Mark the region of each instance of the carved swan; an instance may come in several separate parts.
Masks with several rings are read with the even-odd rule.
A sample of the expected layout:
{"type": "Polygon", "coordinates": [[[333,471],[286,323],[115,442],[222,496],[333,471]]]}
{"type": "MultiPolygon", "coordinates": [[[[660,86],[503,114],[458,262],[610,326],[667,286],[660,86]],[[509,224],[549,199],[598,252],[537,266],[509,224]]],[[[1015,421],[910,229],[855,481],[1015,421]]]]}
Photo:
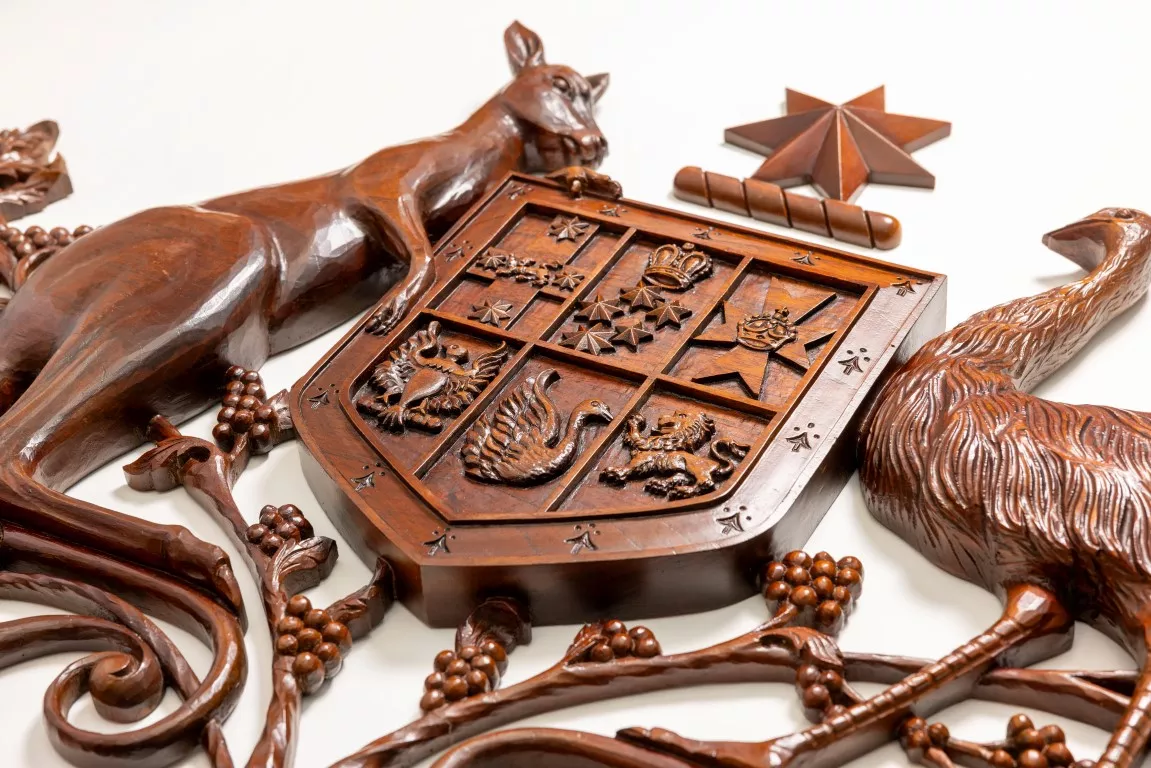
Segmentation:
{"type": "Polygon", "coordinates": [[[561,438],[561,419],[547,391],[560,375],[551,368],[542,371],[500,402],[493,418],[481,416],[468,431],[461,452],[466,474],[476,480],[517,485],[532,485],[552,479],[570,466],[579,448],[580,434],[589,418],[597,418],[609,423],[613,416],[607,404],[595,399],[584,400],[573,410],[561,438]]]}

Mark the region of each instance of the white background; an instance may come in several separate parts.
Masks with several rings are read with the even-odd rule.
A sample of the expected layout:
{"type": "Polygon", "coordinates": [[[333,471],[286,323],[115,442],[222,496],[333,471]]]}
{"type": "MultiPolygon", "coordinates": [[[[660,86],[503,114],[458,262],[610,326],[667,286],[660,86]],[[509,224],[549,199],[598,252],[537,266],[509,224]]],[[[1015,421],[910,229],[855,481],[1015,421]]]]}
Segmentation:
{"type": "MultiPolygon", "coordinates": [[[[3,0],[0,4],[0,125],[25,126],[45,117],[59,120],[75,195],[19,225],[101,225],[148,206],[186,202],[346,166],[384,146],[444,130],[462,120],[508,79],[501,32],[516,17],[542,35],[549,60],[613,76],[598,119],[613,149],[604,167],[636,199],[702,212],[670,198],[671,177],[686,163],[735,176],[751,175],[761,158],[721,144],[724,127],[780,115],[785,86],[838,103],[886,83],[890,111],[953,121],[953,136],[915,155],[939,180],[935,192],[874,185],[856,201],[902,219],[905,242],[889,259],[948,274],[949,325],[990,304],[1050,287],[1075,276],[1074,268],[1041,247],[1040,234],[1108,205],[1151,209],[1146,43],[1151,14],[1147,3],[973,2],[938,3],[692,2],[544,2],[306,3],[3,0]]],[[[980,589],[945,576],[869,518],[853,479],[808,546],[862,557],[868,572],[863,599],[841,641],[851,650],[938,656],[977,633],[997,616],[998,602],[980,589]]],[[[297,765],[325,765],[413,718],[434,651],[451,646],[452,631],[427,629],[397,606],[371,638],[357,644],[338,679],[305,705],[297,765]]],[[[606,733],[631,725],[661,725],[696,737],[758,740],[804,725],[791,687],[750,684],[685,690],[587,706],[529,721],[606,733]]],[[[1113,324],[1039,391],[1047,397],[1151,410],[1145,375],[1151,308],[1142,303],[1113,324]]],[[[46,739],[39,713],[42,691],[71,658],[57,655],[0,673],[0,717],[5,765],[63,766],[46,739]]],[[[75,486],[74,495],[150,519],[181,523],[241,557],[213,521],[180,491],[159,495],[130,492],[119,470],[123,457],[75,486]]],[[[288,444],[249,468],[236,491],[243,510],[291,502],[305,509],[320,534],[335,535],[300,474],[297,446],[288,444]]],[[[241,702],[225,729],[234,756],[242,763],[260,730],[269,690],[270,641],[257,614],[246,639],[251,671],[241,702]]],[[[669,652],[699,647],[747,631],[766,616],[761,600],[753,600],[708,614],[648,622],[669,652]]],[[[558,659],[576,628],[547,627],[513,657],[508,683],[529,676],[558,659]]],[[[970,702],[944,717],[957,735],[987,739],[1001,737],[1011,708],[970,702]]],[[[264,372],[269,391],[289,386],[345,332],[343,328],[268,363],[264,372]]],[[[1075,649],[1053,666],[1130,667],[1133,661],[1095,632],[1081,627],[1075,649]]],[[[341,544],[347,555],[312,600],[323,605],[364,583],[369,571],[341,544]]],[[[1077,757],[1098,757],[1105,733],[1064,722],[1077,757]]],[[[907,765],[897,746],[889,746],[853,766],[907,765]]],[[[174,632],[201,673],[209,661],[205,648],[174,632]]],[[[238,568],[249,610],[259,611],[259,597],[243,566],[238,568]]],[[[84,700],[73,715],[84,726],[106,728],[84,700]]],[[[35,606],[3,604],[0,619],[41,613],[35,606]]],[[[186,428],[207,437],[213,418],[207,414],[186,428]]]]}

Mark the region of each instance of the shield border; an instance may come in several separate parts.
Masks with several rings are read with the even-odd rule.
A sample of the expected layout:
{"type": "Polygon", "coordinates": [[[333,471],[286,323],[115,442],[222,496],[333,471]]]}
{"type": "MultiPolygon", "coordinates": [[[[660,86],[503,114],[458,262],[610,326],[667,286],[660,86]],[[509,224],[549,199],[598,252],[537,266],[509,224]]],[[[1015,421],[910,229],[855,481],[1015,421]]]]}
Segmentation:
{"type": "MultiPolygon", "coordinates": [[[[402,337],[443,296],[466,269],[467,258],[450,267],[386,340],[366,334],[359,323],[292,389],[291,406],[297,431],[306,449],[302,454],[305,476],[341,534],[367,563],[387,556],[404,578],[403,599],[423,619],[434,626],[455,626],[479,595],[509,590],[531,601],[538,624],[573,622],[607,610],[635,617],[706,610],[745,597],[754,585],[748,564],[804,542],[853,471],[854,432],[864,399],[892,362],[906,357],[943,326],[943,276],[629,200],[571,199],[552,182],[513,173],[467,213],[437,245],[437,257],[449,253],[464,230],[478,253],[497,241],[528,207],[574,215],[598,224],[621,225],[673,241],[693,242],[693,234],[713,226],[725,239],[699,243],[708,249],[733,250],[766,262],[772,269],[824,284],[841,284],[860,294],[849,325],[828,343],[797,392],[741,465],[742,472],[713,494],[677,503],[672,515],[667,502],[611,517],[586,518],[570,512],[532,522],[452,523],[439,516],[424,484],[410,474],[386,465],[386,438],[373,434],[356,412],[351,386],[394,341],[402,337]],[[832,361],[839,351],[864,346],[874,351],[867,368],[857,373],[837,370],[832,361]],[[818,423],[822,437],[811,449],[796,450],[779,436],[809,423],[818,423]],[[792,255],[810,250],[820,257],[819,267],[802,265],[792,255]],[[609,204],[627,210],[621,218],[601,213],[609,204]],[[620,589],[620,578],[639,582],[632,589],[620,589]]],[[[709,402],[746,410],[747,401],[705,386],[709,402]]],[[[499,377],[513,376],[527,346],[505,365],[499,377]]],[[[582,353],[546,347],[546,352],[580,360],[582,353]]],[[[497,380],[484,393],[499,391],[497,380]]]]}

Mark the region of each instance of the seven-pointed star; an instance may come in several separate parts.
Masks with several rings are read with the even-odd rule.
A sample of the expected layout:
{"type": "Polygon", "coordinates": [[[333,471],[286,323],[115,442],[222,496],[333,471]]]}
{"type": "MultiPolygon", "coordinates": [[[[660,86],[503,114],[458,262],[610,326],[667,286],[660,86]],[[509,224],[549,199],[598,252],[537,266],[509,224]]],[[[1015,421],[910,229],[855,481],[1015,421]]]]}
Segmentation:
{"type": "Polygon", "coordinates": [[[668,324],[673,324],[677,328],[681,327],[682,320],[692,314],[692,310],[675,299],[665,302],[657,307],[650,310],[646,313],[646,317],[653,321],[655,329],[659,329],[668,324]]]}
{"type": "Polygon", "coordinates": [[[590,323],[596,323],[601,322],[610,323],[615,316],[624,314],[625,309],[615,302],[610,300],[605,300],[599,293],[592,299],[583,301],[575,316],[579,319],[585,319],[590,323]]]}
{"type": "Polygon", "coordinates": [[[810,183],[829,199],[850,200],[866,182],[934,188],[935,177],[914,161],[909,153],[950,135],[950,122],[886,113],[884,86],[882,86],[841,105],[835,105],[790,89],[786,89],[786,116],[730,128],[725,131],[725,141],[769,156],[752,177],[787,187],[810,183]]]}
{"type": "Polygon", "coordinates": [[[829,338],[838,329],[834,319],[823,317],[820,311],[833,301],[835,294],[786,283],[778,277],[771,281],[760,312],[749,311],[728,300],[723,303],[723,323],[715,326],[695,337],[694,341],[720,345],[731,346],[731,350],[716,356],[710,361],[706,373],[693,377],[693,382],[708,383],[736,377],[753,397],[759,398],[771,356],[778,356],[802,371],[806,371],[810,364],[807,347],[829,338]],[[737,341],[739,324],[750,317],[772,315],[776,310],[788,310],[788,320],[797,337],[774,350],[752,349],[737,341]]]}
{"type": "Polygon", "coordinates": [[[589,328],[581,324],[575,331],[564,333],[559,345],[598,356],[605,352],[614,352],[614,348],[611,342],[613,331],[607,326],[593,326],[589,328]]]}
{"type": "Polygon", "coordinates": [[[620,299],[628,304],[632,310],[641,309],[652,309],[663,303],[665,299],[658,290],[641,281],[633,288],[629,290],[620,288],[620,299]]]}
{"type": "Polygon", "coordinates": [[[485,299],[481,305],[473,305],[473,312],[468,315],[469,319],[477,320],[481,323],[488,324],[499,327],[502,321],[510,317],[513,305],[507,301],[485,299]]]}
{"type": "Polygon", "coordinates": [[[655,335],[645,327],[643,318],[637,318],[631,322],[615,324],[615,334],[611,338],[611,342],[630,347],[633,352],[637,351],[640,344],[644,342],[651,341],[655,335]]]}
{"type": "Polygon", "coordinates": [[[590,228],[590,224],[581,220],[577,217],[571,217],[567,218],[557,215],[550,225],[547,233],[558,241],[556,242],[567,240],[576,240],[581,236],[590,228]]]}

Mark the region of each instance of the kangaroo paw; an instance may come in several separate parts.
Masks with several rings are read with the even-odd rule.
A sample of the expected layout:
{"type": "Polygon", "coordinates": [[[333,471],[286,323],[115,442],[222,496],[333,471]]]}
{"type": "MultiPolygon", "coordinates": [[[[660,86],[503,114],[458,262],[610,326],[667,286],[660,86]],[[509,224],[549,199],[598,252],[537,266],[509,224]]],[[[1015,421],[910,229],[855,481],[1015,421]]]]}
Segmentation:
{"type": "Polygon", "coordinates": [[[781,750],[774,750],[769,742],[765,744],[733,742],[714,742],[686,739],[670,731],[658,728],[654,729],[630,728],[617,732],[617,739],[654,751],[685,759],[695,764],[709,768],[785,768],[791,765],[792,754],[781,750]]]}
{"type": "Polygon", "coordinates": [[[571,197],[579,199],[585,193],[599,194],[613,199],[622,197],[623,193],[622,186],[607,175],[581,166],[570,166],[548,174],[546,178],[558,182],[564,186],[571,197]]]}
{"type": "Polygon", "coordinates": [[[393,329],[405,312],[407,304],[406,300],[398,297],[376,311],[369,319],[365,327],[366,332],[375,335],[386,335],[393,329]]]}

